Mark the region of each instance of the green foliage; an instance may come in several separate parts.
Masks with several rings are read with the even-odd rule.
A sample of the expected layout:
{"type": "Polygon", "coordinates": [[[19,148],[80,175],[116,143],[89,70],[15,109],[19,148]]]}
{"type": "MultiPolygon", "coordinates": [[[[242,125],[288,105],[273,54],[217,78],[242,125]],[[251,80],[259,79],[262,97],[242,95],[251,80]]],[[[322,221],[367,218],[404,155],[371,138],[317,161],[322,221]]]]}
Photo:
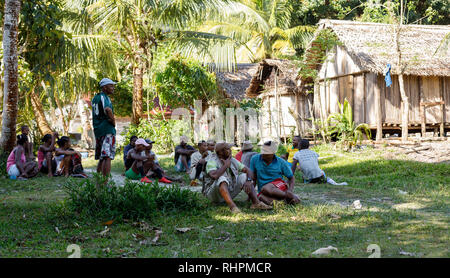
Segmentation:
{"type": "Polygon", "coordinates": [[[117,116],[128,116],[132,114],[132,105],[133,97],[132,93],[133,89],[133,82],[131,78],[124,78],[119,82],[117,82],[112,99],[114,107],[114,114],[117,116]]]}
{"type": "Polygon", "coordinates": [[[215,76],[213,73],[209,73],[206,68],[199,63],[193,60],[177,57],[169,60],[163,71],[155,72],[154,85],[157,93],[162,104],[170,106],[174,108],[179,107],[186,107],[193,106],[195,100],[212,101],[218,97],[218,91],[215,76]]]}
{"type": "Polygon", "coordinates": [[[135,125],[131,124],[126,131],[125,136],[124,145],[128,144],[130,139],[132,135],[138,136],[138,138],[150,139],[156,141],[153,145],[153,151],[156,153],[167,153],[172,152],[177,142],[178,137],[173,138],[173,133],[175,129],[180,129],[182,134],[190,135],[192,139],[192,134],[186,133],[190,130],[189,127],[183,126],[184,122],[179,120],[166,119],[162,119],[157,117],[153,117],[147,120],[142,120],[139,125],[135,125]]]}
{"type": "Polygon", "coordinates": [[[256,98],[244,98],[238,102],[240,108],[241,108],[244,110],[251,108],[255,109],[256,111],[260,111],[260,110],[262,107],[262,99],[256,98]]]}
{"type": "Polygon", "coordinates": [[[343,146],[350,149],[355,146],[358,141],[361,142],[364,133],[370,140],[371,136],[371,132],[369,127],[367,124],[363,124],[355,125],[355,122],[353,120],[353,115],[351,107],[346,98],[343,105],[338,102],[340,113],[335,113],[330,115],[327,120],[328,122],[328,135],[336,134],[338,139],[343,146]]]}
{"type": "Polygon", "coordinates": [[[169,213],[184,212],[195,213],[200,211],[206,207],[205,199],[201,199],[199,194],[188,190],[183,190],[177,185],[169,187],[161,187],[156,182],[152,184],[138,183],[126,180],[124,187],[117,186],[112,182],[98,187],[97,184],[104,184],[105,180],[100,176],[96,175],[93,179],[84,180],[81,182],[70,179],[64,186],[64,190],[69,196],[66,202],[68,209],[91,216],[97,216],[113,218],[139,219],[150,218],[158,213],[169,213]]]}
{"type": "Polygon", "coordinates": [[[342,45],[338,38],[334,32],[328,29],[324,29],[319,32],[314,40],[311,44],[311,47],[308,53],[306,53],[304,58],[300,65],[300,69],[298,73],[302,78],[302,80],[306,80],[312,82],[317,78],[318,74],[318,70],[319,66],[325,62],[327,58],[327,55],[335,46],[342,45]]]}

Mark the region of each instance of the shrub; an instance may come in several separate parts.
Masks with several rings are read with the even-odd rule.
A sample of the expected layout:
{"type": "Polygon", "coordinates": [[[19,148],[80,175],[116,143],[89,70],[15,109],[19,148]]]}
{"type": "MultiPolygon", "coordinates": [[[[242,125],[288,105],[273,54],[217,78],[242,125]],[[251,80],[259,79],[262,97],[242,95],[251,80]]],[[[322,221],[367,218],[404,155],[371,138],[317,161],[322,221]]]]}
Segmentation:
{"type": "Polygon", "coordinates": [[[196,213],[205,208],[206,208],[206,202],[199,193],[181,189],[177,184],[170,187],[161,187],[156,182],[151,184],[137,183],[126,180],[124,187],[116,186],[111,180],[107,185],[97,187],[96,184],[103,184],[105,180],[101,176],[95,175],[93,179],[88,179],[81,182],[71,179],[64,185],[64,189],[69,196],[66,202],[69,209],[80,213],[84,213],[90,216],[96,216],[114,218],[139,219],[148,218],[160,212],[183,212],[196,213]]]}
{"type": "MultiPolygon", "coordinates": [[[[153,151],[156,153],[168,153],[173,151],[176,143],[177,138],[172,138],[172,131],[180,125],[183,125],[183,121],[168,119],[167,120],[155,118],[151,118],[148,120],[143,120],[137,125],[130,125],[124,135],[125,137],[123,145],[127,145],[129,142],[132,135],[138,136],[138,138],[151,139],[156,142],[153,146],[153,151]]],[[[182,130],[189,130],[186,128],[182,130]]]]}

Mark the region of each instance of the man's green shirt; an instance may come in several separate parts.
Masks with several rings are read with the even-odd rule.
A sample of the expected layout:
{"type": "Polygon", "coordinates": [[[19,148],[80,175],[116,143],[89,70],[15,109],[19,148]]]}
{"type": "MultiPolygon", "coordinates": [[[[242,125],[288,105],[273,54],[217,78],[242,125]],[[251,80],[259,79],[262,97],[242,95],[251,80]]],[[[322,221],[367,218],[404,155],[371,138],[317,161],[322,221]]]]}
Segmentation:
{"type": "Polygon", "coordinates": [[[116,130],[114,126],[108,121],[109,117],[107,115],[105,110],[107,107],[111,108],[113,112],[114,112],[112,103],[108,95],[103,92],[99,92],[101,93],[96,94],[92,100],[92,113],[94,133],[96,138],[104,136],[108,134],[116,135],[116,130]]]}

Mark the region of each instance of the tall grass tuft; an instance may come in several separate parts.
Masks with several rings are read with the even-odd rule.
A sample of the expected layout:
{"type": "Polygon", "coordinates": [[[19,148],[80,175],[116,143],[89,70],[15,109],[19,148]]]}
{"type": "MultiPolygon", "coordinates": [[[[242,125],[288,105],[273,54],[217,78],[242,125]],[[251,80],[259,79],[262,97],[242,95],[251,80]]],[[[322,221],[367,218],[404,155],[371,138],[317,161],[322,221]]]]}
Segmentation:
{"type": "Polygon", "coordinates": [[[124,187],[117,186],[111,181],[105,185],[97,186],[97,184],[104,184],[105,181],[102,176],[95,175],[93,179],[87,179],[80,182],[79,180],[70,180],[64,185],[64,189],[69,196],[65,203],[70,210],[89,215],[90,216],[96,216],[116,218],[139,219],[150,218],[159,213],[177,213],[182,212],[193,213],[197,213],[206,208],[207,204],[206,200],[198,193],[182,189],[177,184],[170,187],[162,187],[155,183],[149,184],[141,183],[137,183],[126,180],[124,187]]]}

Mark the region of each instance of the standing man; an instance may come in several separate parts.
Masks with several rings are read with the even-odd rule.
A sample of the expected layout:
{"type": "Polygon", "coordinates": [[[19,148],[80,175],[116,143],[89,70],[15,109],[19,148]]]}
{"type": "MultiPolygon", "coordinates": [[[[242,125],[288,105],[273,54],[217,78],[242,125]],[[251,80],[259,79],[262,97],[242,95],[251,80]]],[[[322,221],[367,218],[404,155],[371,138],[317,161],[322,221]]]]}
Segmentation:
{"type": "Polygon", "coordinates": [[[116,83],[107,78],[103,78],[100,82],[99,85],[101,92],[95,95],[92,101],[92,112],[94,133],[96,140],[95,159],[99,161],[97,168],[97,173],[100,173],[107,178],[110,174],[111,168],[111,160],[113,160],[115,155],[115,137],[116,133],[113,106],[109,96],[114,93],[115,85],[116,83]]]}

